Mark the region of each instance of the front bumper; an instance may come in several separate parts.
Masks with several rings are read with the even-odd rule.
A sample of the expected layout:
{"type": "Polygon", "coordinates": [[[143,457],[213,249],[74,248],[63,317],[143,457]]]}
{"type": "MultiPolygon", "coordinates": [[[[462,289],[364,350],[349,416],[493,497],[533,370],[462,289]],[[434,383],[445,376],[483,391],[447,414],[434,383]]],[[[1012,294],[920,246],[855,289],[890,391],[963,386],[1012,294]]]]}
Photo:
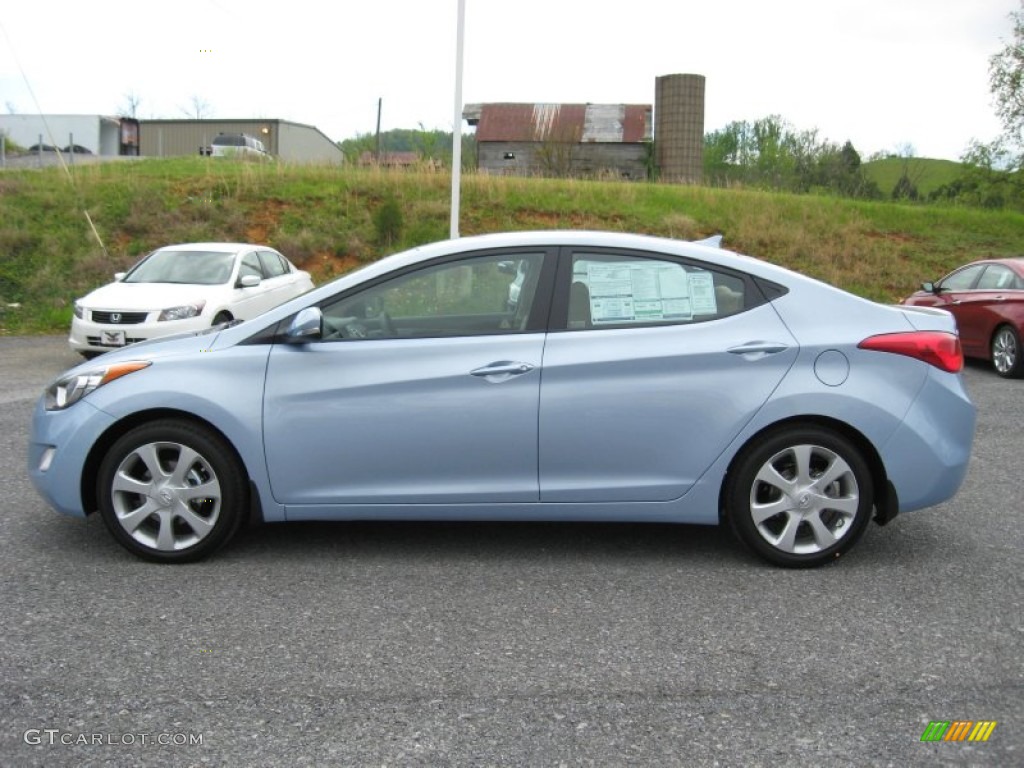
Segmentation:
{"type": "Polygon", "coordinates": [[[82,501],[82,475],[88,454],[97,440],[115,421],[113,417],[83,400],[66,409],[58,411],[46,411],[41,397],[33,414],[28,454],[28,469],[31,480],[39,494],[53,507],[63,514],[81,517],[94,510],[84,509],[82,501]]]}
{"type": "Polygon", "coordinates": [[[72,349],[78,352],[106,352],[146,340],[207,329],[211,324],[204,315],[179,320],[157,321],[158,312],[151,312],[145,322],[132,324],[105,324],[77,318],[73,318],[69,338],[69,343],[72,349]]]}

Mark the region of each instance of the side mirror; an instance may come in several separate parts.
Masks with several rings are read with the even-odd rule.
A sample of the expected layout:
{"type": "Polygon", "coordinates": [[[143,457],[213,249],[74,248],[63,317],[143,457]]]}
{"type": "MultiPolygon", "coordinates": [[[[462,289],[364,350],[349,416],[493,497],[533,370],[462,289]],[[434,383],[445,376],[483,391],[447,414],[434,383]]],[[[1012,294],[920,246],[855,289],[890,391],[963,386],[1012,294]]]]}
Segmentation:
{"type": "Polygon", "coordinates": [[[250,288],[259,286],[261,282],[261,278],[256,275],[243,275],[238,281],[237,286],[241,288],[250,288]]]}
{"type": "Polygon", "coordinates": [[[924,282],[920,285],[923,291],[934,294],[938,292],[935,286],[932,282],[924,282]]]}
{"type": "Polygon", "coordinates": [[[116,272],[113,276],[115,281],[119,281],[118,282],[123,280],[127,273],[125,272],[116,272]]]}
{"type": "Polygon", "coordinates": [[[299,312],[294,318],[285,333],[285,340],[290,343],[304,343],[308,341],[317,340],[322,337],[322,326],[323,318],[321,310],[317,307],[307,307],[299,312]]]}

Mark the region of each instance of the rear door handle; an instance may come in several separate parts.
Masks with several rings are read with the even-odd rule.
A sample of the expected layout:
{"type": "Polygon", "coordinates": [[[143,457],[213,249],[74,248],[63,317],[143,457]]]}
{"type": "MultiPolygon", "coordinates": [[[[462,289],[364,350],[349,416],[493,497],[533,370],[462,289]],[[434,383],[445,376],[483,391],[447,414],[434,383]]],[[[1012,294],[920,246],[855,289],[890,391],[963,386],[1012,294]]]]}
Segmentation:
{"type": "Polygon", "coordinates": [[[496,383],[507,380],[513,377],[521,375],[533,370],[534,366],[530,364],[522,362],[506,361],[497,361],[470,371],[471,375],[483,378],[496,383]]]}
{"type": "Polygon", "coordinates": [[[751,360],[757,360],[769,355],[780,353],[788,349],[788,345],[780,342],[756,341],[751,341],[728,349],[727,351],[732,354],[741,355],[751,360]]]}

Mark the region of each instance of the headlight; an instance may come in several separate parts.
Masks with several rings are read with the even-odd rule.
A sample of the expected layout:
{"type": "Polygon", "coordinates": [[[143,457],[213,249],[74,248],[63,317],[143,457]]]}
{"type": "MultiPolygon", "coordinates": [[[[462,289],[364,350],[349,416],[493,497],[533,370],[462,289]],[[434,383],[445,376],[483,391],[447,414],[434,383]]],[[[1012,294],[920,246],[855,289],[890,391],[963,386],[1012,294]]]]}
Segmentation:
{"type": "Polygon", "coordinates": [[[186,319],[200,315],[205,305],[205,302],[196,302],[196,303],[165,309],[158,315],[158,321],[166,321],[186,319]]]}
{"type": "Polygon", "coordinates": [[[73,312],[75,317],[79,319],[84,319],[84,311],[82,306],[76,300],[73,304],[73,312]]]}
{"type": "Polygon", "coordinates": [[[97,367],[83,372],[65,375],[50,384],[45,393],[45,408],[49,411],[62,410],[74,404],[90,393],[102,386],[121,377],[148,367],[151,363],[147,361],[132,361],[97,367]]]}

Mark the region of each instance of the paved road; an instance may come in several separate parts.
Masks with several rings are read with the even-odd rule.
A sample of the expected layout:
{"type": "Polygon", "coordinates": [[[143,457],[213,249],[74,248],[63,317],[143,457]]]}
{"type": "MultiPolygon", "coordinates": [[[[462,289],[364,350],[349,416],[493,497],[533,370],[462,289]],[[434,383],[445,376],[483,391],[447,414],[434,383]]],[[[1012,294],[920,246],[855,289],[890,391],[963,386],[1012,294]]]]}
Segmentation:
{"type": "Polygon", "coordinates": [[[0,765],[475,766],[783,766],[1024,765],[1024,613],[1021,460],[1024,425],[1024,382],[1003,382],[980,366],[965,373],[981,414],[975,452],[966,486],[953,502],[870,530],[852,554],[833,567],[798,573],[763,566],[718,529],[659,526],[465,524],[307,524],[250,529],[208,563],[166,568],[138,562],[113,543],[99,519],[75,520],[52,513],[32,490],[23,466],[31,402],[50,375],[75,361],[60,339],[0,339],[0,732],[0,765]],[[998,720],[988,744],[920,742],[930,720],[998,720]]]}

